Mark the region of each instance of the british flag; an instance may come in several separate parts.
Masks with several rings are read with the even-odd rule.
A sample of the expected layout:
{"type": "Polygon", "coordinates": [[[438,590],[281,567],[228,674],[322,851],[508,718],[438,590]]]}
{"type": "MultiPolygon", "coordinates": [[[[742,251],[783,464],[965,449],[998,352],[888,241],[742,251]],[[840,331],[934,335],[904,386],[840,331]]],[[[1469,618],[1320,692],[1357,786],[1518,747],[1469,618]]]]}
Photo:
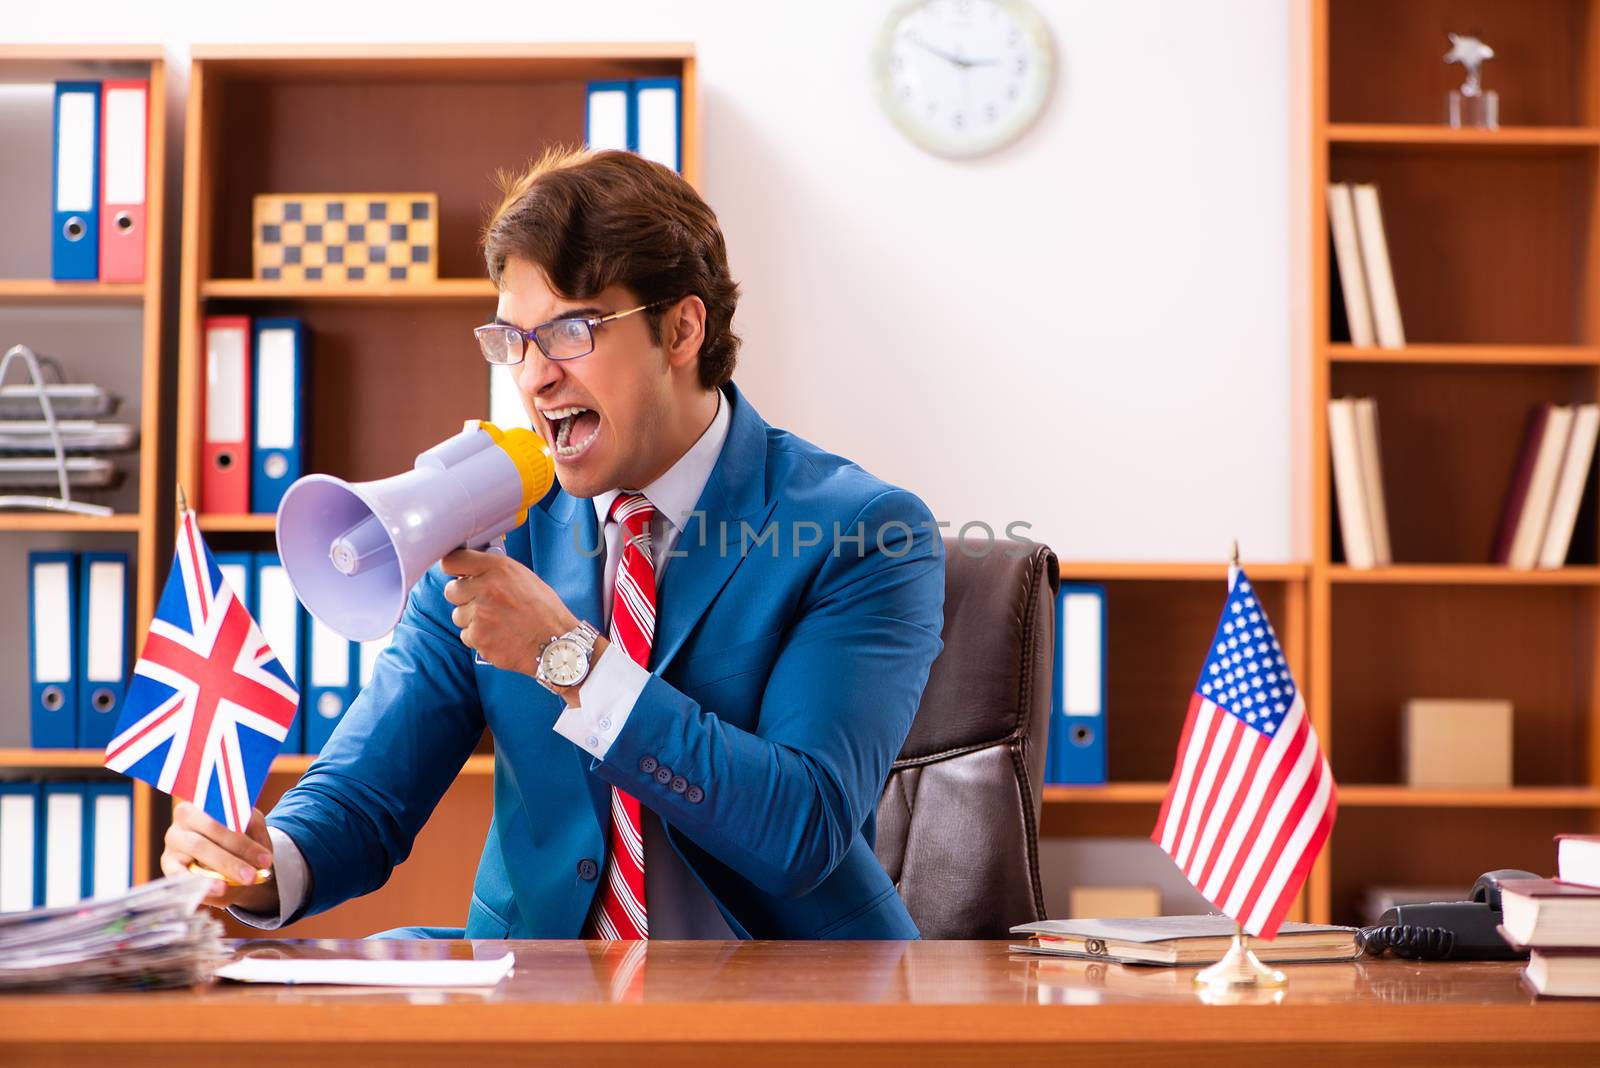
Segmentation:
{"type": "Polygon", "coordinates": [[[286,738],[300,701],[298,692],[254,620],[226,581],[199,533],[193,512],[183,513],[174,563],[134,671],[116,732],[106,751],[105,765],[198,806],[231,829],[243,832],[272,762],[286,738]]]}

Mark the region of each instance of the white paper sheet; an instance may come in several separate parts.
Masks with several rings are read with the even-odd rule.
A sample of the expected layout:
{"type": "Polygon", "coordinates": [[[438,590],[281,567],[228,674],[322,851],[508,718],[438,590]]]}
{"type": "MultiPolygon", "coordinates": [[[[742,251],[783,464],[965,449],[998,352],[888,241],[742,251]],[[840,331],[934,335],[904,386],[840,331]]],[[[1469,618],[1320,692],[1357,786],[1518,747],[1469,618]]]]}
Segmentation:
{"type": "Polygon", "coordinates": [[[515,955],[508,953],[496,960],[296,959],[249,957],[232,962],[216,970],[217,977],[243,982],[301,985],[348,985],[404,987],[493,987],[512,972],[515,955]]]}

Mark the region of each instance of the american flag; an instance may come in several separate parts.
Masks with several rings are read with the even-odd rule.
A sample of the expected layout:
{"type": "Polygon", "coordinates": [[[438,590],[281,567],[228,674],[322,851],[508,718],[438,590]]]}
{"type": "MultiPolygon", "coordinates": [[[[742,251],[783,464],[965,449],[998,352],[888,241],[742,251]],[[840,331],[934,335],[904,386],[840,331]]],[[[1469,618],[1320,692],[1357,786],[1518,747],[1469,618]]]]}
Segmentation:
{"type": "Polygon", "coordinates": [[[106,750],[105,765],[198,806],[231,829],[242,833],[248,824],[254,803],[295,716],[300,697],[287,672],[268,646],[256,622],[228,584],[199,533],[193,512],[186,511],[181,520],[174,563],[134,671],[116,733],[106,750]]]}
{"type": "Polygon", "coordinates": [[[1337,789],[1270,622],[1242,568],[1230,568],[1228,598],[1188,710],[1175,767],[1152,838],[1171,857],[1205,898],[1253,935],[1273,938],[1334,825],[1337,789]]]}

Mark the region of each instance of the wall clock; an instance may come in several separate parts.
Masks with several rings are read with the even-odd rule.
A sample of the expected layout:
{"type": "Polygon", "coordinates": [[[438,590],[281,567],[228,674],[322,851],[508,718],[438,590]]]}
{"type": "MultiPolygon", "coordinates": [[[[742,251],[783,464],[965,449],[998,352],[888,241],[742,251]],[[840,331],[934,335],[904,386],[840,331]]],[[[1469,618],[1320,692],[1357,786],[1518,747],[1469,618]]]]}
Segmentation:
{"type": "Polygon", "coordinates": [[[1026,0],[911,0],[896,6],[884,22],[873,57],[873,74],[884,111],[905,134],[926,150],[948,157],[971,157],[994,151],[1019,137],[1038,117],[1048,98],[1054,71],[1054,48],[1046,23],[1026,0]]]}

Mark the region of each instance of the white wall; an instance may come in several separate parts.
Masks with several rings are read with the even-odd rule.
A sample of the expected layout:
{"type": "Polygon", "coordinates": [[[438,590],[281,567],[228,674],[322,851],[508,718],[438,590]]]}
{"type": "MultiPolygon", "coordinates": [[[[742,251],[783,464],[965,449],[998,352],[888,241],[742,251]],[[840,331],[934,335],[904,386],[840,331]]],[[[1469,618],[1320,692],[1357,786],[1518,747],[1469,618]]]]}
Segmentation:
{"type": "Polygon", "coordinates": [[[866,57],[889,0],[809,0],[805,3],[618,0],[498,3],[421,4],[276,0],[269,4],[75,2],[17,5],[5,21],[9,41],[163,42],[180,70],[190,42],[427,40],[692,40],[700,50],[703,89],[705,193],[722,220],[745,295],[736,322],[747,343],[738,381],[766,417],[921,493],[942,520],[1031,521],[1032,535],[1074,559],[1219,559],[1237,536],[1250,560],[1291,558],[1289,271],[1289,14],[1280,0],[1034,0],[1055,33],[1060,77],[1040,123],[1017,144],[979,161],[947,162],[913,148],[876,109],[866,57]]]}

